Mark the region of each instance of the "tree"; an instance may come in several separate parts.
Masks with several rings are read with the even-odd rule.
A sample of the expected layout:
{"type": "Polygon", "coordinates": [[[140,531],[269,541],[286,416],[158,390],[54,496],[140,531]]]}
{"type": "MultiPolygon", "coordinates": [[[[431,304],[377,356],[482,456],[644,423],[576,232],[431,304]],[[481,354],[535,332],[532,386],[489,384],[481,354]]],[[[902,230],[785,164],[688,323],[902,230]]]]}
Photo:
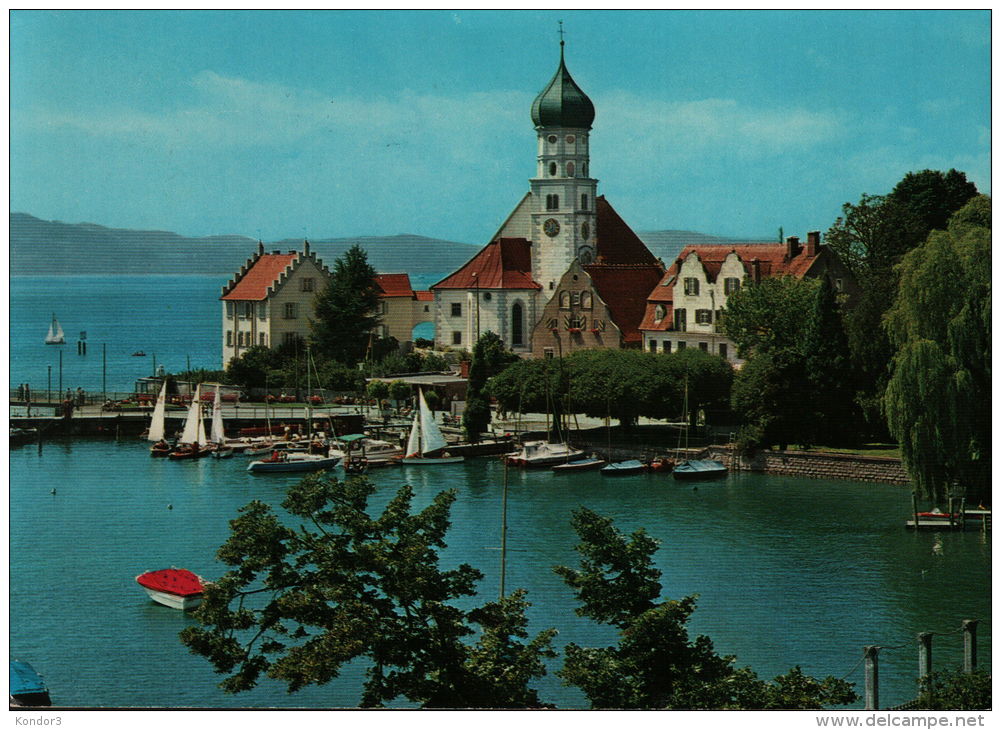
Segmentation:
{"type": "Polygon", "coordinates": [[[553,423],[558,432],[564,414],[566,383],[564,379],[565,372],[557,359],[532,359],[515,362],[488,380],[483,390],[486,396],[496,398],[499,405],[504,411],[522,413],[547,413],[551,415],[553,423]]]}
{"type": "Polygon", "coordinates": [[[784,276],[765,279],[758,284],[744,287],[730,296],[721,319],[723,332],[736,344],[739,357],[749,359],[755,352],[799,349],[803,337],[806,314],[813,308],[818,281],[784,276]]]}
{"type": "Polygon", "coordinates": [[[483,391],[488,379],[519,359],[517,355],[506,348],[502,339],[494,333],[488,331],[479,338],[474,346],[467,387],[466,407],[463,416],[463,423],[467,440],[471,443],[477,443],[480,439],[480,434],[486,431],[491,417],[489,402],[483,391]]]}
{"type": "Polygon", "coordinates": [[[379,322],[377,311],[380,300],[380,291],[375,281],[376,271],[368,262],[365,250],[356,244],[336,260],[329,283],[316,297],[315,306],[316,319],[311,321],[312,341],[317,351],[347,365],[353,365],[364,358],[370,344],[371,334],[379,322]]]}
{"type": "Polygon", "coordinates": [[[902,205],[920,226],[916,232],[918,242],[924,240],[932,230],[946,230],[952,215],[978,194],[976,186],[967,180],[965,173],[952,169],[945,173],[935,170],[926,169],[916,173],[910,171],[894,188],[888,197],[902,205]]]}
{"type": "Polygon", "coordinates": [[[426,707],[539,707],[540,699],[527,683],[545,673],[543,659],[552,657],[552,629],[528,639],[523,591],[472,609],[464,608],[482,574],[465,563],[446,571],[438,566],[438,550],[444,547],[454,492],[441,492],[419,513],[412,510],[413,489],[403,486],[378,517],[368,516],[368,501],[376,488],[366,479],[339,480],[313,474],[290,488],[280,514],[257,500],[245,506],[230,524],[230,535],[217,556],[231,570],[207,587],[196,617],[201,625],[184,628],[180,639],[193,653],[206,657],[220,673],[228,675],[221,685],[228,692],[250,691],[264,675],[286,683],[290,692],[335,680],[344,664],[362,657],[367,664],[361,704],[373,708],[402,697],[426,707]]]}
{"type": "Polygon", "coordinates": [[[283,366],[281,355],[265,346],[252,346],[246,350],[239,356],[230,360],[226,368],[227,377],[231,382],[249,388],[263,388],[268,385],[275,386],[280,386],[284,380],[281,370],[283,366]]]}
{"type": "Polygon", "coordinates": [[[940,504],[956,481],[972,499],[989,499],[991,451],[990,428],[991,369],[990,341],[991,291],[991,230],[975,223],[983,218],[984,200],[975,200],[946,231],[933,231],[924,244],[906,255],[900,267],[901,288],[886,317],[886,332],[897,349],[884,399],[889,428],[900,442],[903,460],[920,493],[940,504]]]}
{"type": "Polygon", "coordinates": [[[849,683],[829,677],[821,681],[804,675],[797,667],[770,683],[758,679],[749,668],[735,669],[734,657],[717,655],[709,637],[689,638],[686,625],[695,608],[695,595],[678,600],[661,600],[660,572],[652,564],[658,543],[641,529],[627,537],[615,528],[611,520],[583,507],[574,512],[572,523],[581,541],[575,548],[581,556],[580,568],[555,567],[581,604],[576,613],[618,630],[618,645],[601,648],[583,648],[572,642],[566,647],[564,667],[557,673],[566,684],[580,687],[595,709],[811,709],[848,703],[858,699],[849,683]]]}
{"type": "Polygon", "coordinates": [[[389,386],[385,381],[377,380],[371,380],[366,387],[366,393],[368,397],[375,400],[377,405],[389,396],[389,386]]]}
{"type": "Polygon", "coordinates": [[[400,380],[395,380],[390,382],[388,388],[388,396],[398,403],[410,398],[412,394],[412,388],[407,382],[400,380]]]}
{"type": "Polygon", "coordinates": [[[980,669],[969,673],[954,670],[934,673],[921,683],[917,709],[940,710],[985,710],[992,709],[992,679],[990,674],[980,669]]]}
{"type": "Polygon", "coordinates": [[[797,349],[779,349],[758,353],[749,359],[735,377],[732,390],[732,407],[743,425],[739,439],[743,451],[775,445],[784,450],[792,443],[809,446],[812,438],[812,413],[803,406],[811,401],[810,383],[804,376],[804,359],[797,349]]]}

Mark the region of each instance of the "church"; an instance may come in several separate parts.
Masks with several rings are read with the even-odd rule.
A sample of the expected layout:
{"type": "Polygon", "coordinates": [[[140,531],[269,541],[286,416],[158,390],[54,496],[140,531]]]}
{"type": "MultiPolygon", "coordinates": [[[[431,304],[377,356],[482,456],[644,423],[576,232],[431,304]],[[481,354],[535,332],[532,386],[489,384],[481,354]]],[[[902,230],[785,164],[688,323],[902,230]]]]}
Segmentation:
{"type": "Polygon", "coordinates": [[[593,103],[574,81],[566,67],[562,40],[559,66],[554,76],[533,102],[530,115],[536,132],[536,173],[529,190],[485,247],[455,272],[431,286],[437,347],[470,350],[481,334],[492,330],[518,355],[540,357],[563,355],[577,349],[641,347],[643,339],[640,329],[648,296],[664,275],[664,267],[597,190],[598,181],[590,171],[589,138],[595,116],[593,103]]]}

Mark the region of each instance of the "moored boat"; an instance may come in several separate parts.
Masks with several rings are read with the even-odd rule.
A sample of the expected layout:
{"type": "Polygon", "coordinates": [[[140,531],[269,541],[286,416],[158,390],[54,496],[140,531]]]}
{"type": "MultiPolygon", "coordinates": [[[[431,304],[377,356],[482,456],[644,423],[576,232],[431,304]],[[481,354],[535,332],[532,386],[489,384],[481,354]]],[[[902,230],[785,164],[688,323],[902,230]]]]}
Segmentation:
{"type": "Polygon", "coordinates": [[[201,411],[200,392],[200,384],[196,386],[195,393],[189,408],[183,432],[180,438],[177,448],[167,455],[170,460],[187,460],[208,457],[214,448],[206,444],[207,440],[201,411]]]}
{"type": "Polygon", "coordinates": [[[149,428],[146,435],[147,439],[154,442],[150,450],[151,457],[165,457],[171,452],[172,448],[165,439],[165,421],[167,384],[165,379],[156,401],[149,428]]]}
{"type": "Polygon", "coordinates": [[[308,472],[319,471],[332,468],[340,462],[340,457],[319,455],[304,453],[290,453],[282,451],[275,451],[269,459],[251,461],[246,470],[252,473],[294,472],[308,472]]]}
{"type": "Polygon", "coordinates": [[[647,465],[639,460],[634,459],[617,462],[612,462],[601,468],[601,473],[606,476],[622,476],[641,473],[647,470],[647,465]]]}
{"type": "Polygon", "coordinates": [[[400,461],[405,465],[436,465],[458,463],[464,461],[464,456],[452,456],[445,450],[447,443],[440,429],[435,421],[434,416],[427,404],[422,390],[419,390],[419,412],[415,413],[405,454],[400,461]]]}
{"type": "Polygon", "coordinates": [[[578,460],[555,465],[551,467],[552,471],[556,474],[566,474],[584,471],[591,471],[599,469],[606,465],[607,461],[593,456],[578,460]]]}
{"type": "Polygon", "coordinates": [[[171,568],[146,572],[136,577],[136,581],[146,592],[152,600],[165,606],[181,610],[189,610],[197,607],[201,602],[206,582],[199,576],[188,570],[175,568],[171,568]]]}
{"type": "Polygon", "coordinates": [[[542,440],[525,442],[519,451],[509,454],[504,457],[508,464],[515,466],[530,468],[551,466],[563,463],[581,460],[588,456],[585,452],[563,443],[552,443],[542,440]]]}
{"type": "Polygon", "coordinates": [[[727,468],[723,463],[715,460],[707,459],[700,460],[689,460],[675,466],[672,472],[675,479],[682,480],[701,480],[722,477],[727,474],[727,468]]]}
{"type": "Polygon", "coordinates": [[[9,697],[11,706],[34,707],[51,706],[51,701],[48,690],[42,678],[29,663],[11,659],[9,663],[9,697]]]}

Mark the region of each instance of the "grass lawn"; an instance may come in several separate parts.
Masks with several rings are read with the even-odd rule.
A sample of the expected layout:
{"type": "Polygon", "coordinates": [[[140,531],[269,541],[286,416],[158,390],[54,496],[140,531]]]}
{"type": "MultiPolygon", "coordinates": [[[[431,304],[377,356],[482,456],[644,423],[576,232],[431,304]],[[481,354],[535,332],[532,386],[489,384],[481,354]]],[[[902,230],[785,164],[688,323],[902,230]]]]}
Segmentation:
{"type": "Polygon", "coordinates": [[[806,451],[815,452],[826,452],[867,456],[901,458],[900,447],[896,444],[889,444],[874,443],[870,444],[864,444],[860,448],[852,449],[821,446],[813,446],[806,451]]]}

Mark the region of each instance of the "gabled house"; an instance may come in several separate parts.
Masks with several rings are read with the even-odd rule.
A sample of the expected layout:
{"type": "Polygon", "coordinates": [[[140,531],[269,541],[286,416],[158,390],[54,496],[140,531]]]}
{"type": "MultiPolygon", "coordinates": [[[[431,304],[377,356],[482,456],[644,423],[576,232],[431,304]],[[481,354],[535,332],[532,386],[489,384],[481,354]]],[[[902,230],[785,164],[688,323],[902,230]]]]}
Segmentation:
{"type": "Polygon", "coordinates": [[[379,309],[380,323],[377,328],[377,334],[382,337],[394,337],[400,344],[412,341],[413,327],[424,322],[433,322],[433,314],[431,304],[433,297],[430,291],[418,291],[412,289],[409,275],[405,273],[376,274],[375,281],[380,291],[380,305],[379,309]]]}
{"type": "Polygon", "coordinates": [[[729,296],[746,286],[755,284],[768,277],[791,276],[799,278],[829,277],[835,289],[850,295],[856,290],[854,278],[833,251],[822,245],[819,231],[808,233],[806,245],[801,245],[798,237],[788,237],[785,243],[771,244],[752,243],[686,246],[647,297],[645,312],[641,326],[644,350],[669,353],[688,347],[696,347],[720,356],[737,365],[744,362],[737,357],[735,345],[721,333],[719,321],[729,296]]]}

